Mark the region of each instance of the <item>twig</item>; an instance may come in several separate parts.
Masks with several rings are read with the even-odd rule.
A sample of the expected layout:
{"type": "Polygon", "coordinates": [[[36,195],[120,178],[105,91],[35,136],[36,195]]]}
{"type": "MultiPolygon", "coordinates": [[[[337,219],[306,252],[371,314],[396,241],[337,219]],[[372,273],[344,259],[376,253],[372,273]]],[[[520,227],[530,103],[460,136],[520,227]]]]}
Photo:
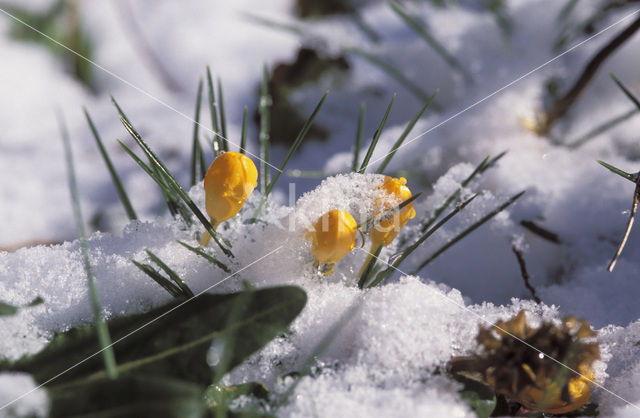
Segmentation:
{"type": "Polygon", "coordinates": [[[519,224],[526,229],[544,239],[555,244],[561,244],[561,241],[556,233],[550,231],[538,225],[532,221],[528,220],[522,220],[519,224]]]}
{"type": "Polygon", "coordinates": [[[538,133],[543,136],[549,132],[554,122],[565,114],[579,97],[594,77],[600,67],[609,56],[635,33],[640,27],[640,17],[639,17],[607,44],[591,59],[583,70],[580,76],[569,91],[562,97],[555,101],[551,107],[545,112],[538,128],[538,133]]]}
{"type": "Polygon", "coordinates": [[[636,185],[634,193],[630,216],[629,217],[623,237],[608,267],[608,271],[612,272],[616,264],[618,259],[621,254],[630,234],[640,201],[640,175],[637,175],[635,181],[636,185]]]}
{"type": "Polygon", "coordinates": [[[512,244],[512,250],[516,257],[520,268],[521,275],[524,281],[526,287],[532,295],[536,303],[540,304],[541,300],[536,294],[534,287],[530,283],[530,276],[527,270],[524,255],[521,250],[517,248],[515,244],[512,244]]]}

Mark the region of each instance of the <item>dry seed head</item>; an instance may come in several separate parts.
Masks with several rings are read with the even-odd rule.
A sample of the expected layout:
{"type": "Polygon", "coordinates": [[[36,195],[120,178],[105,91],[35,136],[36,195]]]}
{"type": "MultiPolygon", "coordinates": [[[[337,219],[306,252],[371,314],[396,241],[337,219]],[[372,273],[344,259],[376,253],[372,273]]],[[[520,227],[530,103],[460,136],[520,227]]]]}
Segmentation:
{"type": "Polygon", "coordinates": [[[592,363],[600,357],[598,342],[590,341],[595,335],[586,321],[580,321],[573,317],[564,317],[560,326],[545,322],[537,328],[532,328],[527,325],[524,311],[520,311],[515,317],[508,321],[500,321],[492,328],[480,328],[477,339],[484,352],[460,363],[467,368],[463,371],[480,373],[484,381],[494,388],[496,392],[502,394],[532,410],[558,414],[569,412],[577,409],[590,400],[589,381],[593,380],[592,363]],[[577,374],[547,357],[547,355],[581,374],[577,374]]]}

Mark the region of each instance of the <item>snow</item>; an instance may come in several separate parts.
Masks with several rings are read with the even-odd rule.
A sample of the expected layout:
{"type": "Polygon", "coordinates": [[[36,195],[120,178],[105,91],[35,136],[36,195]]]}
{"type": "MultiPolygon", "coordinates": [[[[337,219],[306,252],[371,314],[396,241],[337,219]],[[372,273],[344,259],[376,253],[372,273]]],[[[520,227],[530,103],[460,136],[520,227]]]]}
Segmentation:
{"type": "Polygon", "coordinates": [[[45,389],[37,389],[35,383],[30,375],[22,373],[0,373],[0,404],[5,405],[15,401],[15,402],[0,412],[0,416],[7,417],[44,416],[48,408],[48,399],[45,389]],[[32,392],[27,397],[14,401],[18,398],[28,392],[32,392]]]}
{"type": "MultiPolygon", "coordinates": [[[[544,84],[552,77],[559,77],[565,92],[588,60],[631,20],[625,21],[520,80],[523,75],[554,58],[553,45],[560,30],[556,18],[564,2],[531,0],[508,3],[514,32],[506,38],[491,16],[467,1],[459,7],[436,8],[426,1],[412,5],[434,35],[474,78],[470,84],[408,28],[383,2],[367,2],[361,17],[384,38],[374,45],[346,17],[303,23],[304,36],[255,24],[246,13],[301,25],[291,14],[291,2],[193,2],[187,7],[144,0],[129,5],[143,35],[180,88],[170,90],[141,54],[115,3],[79,3],[79,10],[94,44],[94,60],[110,72],[95,69],[97,92],[92,93],[71,77],[52,53],[40,45],[17,40],[9,36],[10,18],[0,14],[0,47],[2,51],[0,127],[0,300],[22,306],[40,295],[46,303],[0,319],[0,354],[10,359],[41,350],[54,332],[90,322],[91,314],[79,244],[75,239],[55,110],[62,111],[71,133],[83,209],[87,219],[97,219],[88,242],[105,316],[141,311],[170,299],[168,294],[130,262],[147,260],[147,248],[171,266],[196,291],[233,292],[246,280],[259,287],[287,283],[304,287],[309,302],[286,336],[276,339],[223,379],[227,384],[259,380],[277,392],[294,391],[276,413],[283,416],[474,416],[457,392],[458,384],[432,373],[454,356],[472,352],[478,327],[527,309],[530,323],[572,315],[587,319],[597,331],[603,355],[596,367],[595,399],[603,416],[636,417],[640,390],[640,308],[636,300],[640,290],[640,243],[634,230],[613,274],[605,269],[621,237],[631,204],[633,185],[594,163],[598,158],[630,172],[637,172],[639,117],[633,117],[575,150],[564,146],[605,121],[634,108],[605,72],[610,70],[637,94],[640,37],[633,37],[608,60],[566,118],[559,121],[548,137],[540,137],[525,129],[522,119],[533,117],[545,100],[544,84]],[[359,103],[368,102],[361,159],[394,91],[399,93],[369,167],[372,173],[423,103],[402,85],[365,60],[349,55],[349,73],[297,89],[290,98],[303,114],[310,112],[326,89],[332,90],[316,121],[332,134],[326,142],[305,142],[287,168],[322,170],[329,175],[321,181],[282,177],[265,210],[266,223],[246,224],[263,197],[256,190],[239,216],[220,226],[221,233],[232,242],[236,259],[219,258],[240,274],[233,278],[182,247],[176,239],[195,245],[199,225],[188,227],[168,216],[154,184],[112,140],[117,137],[133,148],[108,99],[112,93],[137,128],[183,184],[187,184],[196,86],[208,62],[223,81],[230,139],[239,138],[243,105],[255,109],[262,64],[293,60],[300,45],[310,43],[335,55],[353,45],[375,54],[398,69],[429,94],[438,89],[436,109],[427,110],[385,171],[406,176],[412,193],[424,192],[414,205],[418,215],[380,255],[385,261],[399,249],[399,241],[419,235],[419,222],[453,192],[485,156],[508,152],[496,165],[461,191],[462,199],[479,194],[468,207],[418,249],[382,287],[360,292],[354,282],[370,246],[359,237],[358,247],[337,264],[335,275],[320,278],[312,269],[313,258],[303,231],[328,209],[347,209],[360,223],[370,217],[384,176],[348,174],[351,163],[359,103]],[[81,113],[84,104],[92,115],[141,220],[128,222],[81,113]],[[525,196],[414,275],[420,262],[465,228],[523,189],[525,196]],[[532,283],[543,303],[535,305],[523,283],[511,246],[515,243],[524,254],[532,283]],[[523,228],[520,221],[532,221],[559,236],[560,244],[551,243],[523,228]],[[311,357],[315,372],[296,383],[282,376],[304,367],[311,357]],[[338,323],[341,327],[327,350],[312,358],[315,348],[338,323]]],[[[35,387],[29,376],[1,374],[0,406],[35,387]]],[[[46,393],[38,390],[3,414],[46,414],[46,393]]],[[[588,17],[596,4],[576,8],[573,23],[588,17]]],[[[256,127],[250,123],[248,151],[257,155],[256,127]]],[[[195,202],[203,208],[204,194],[200,183],[189,191],[195,202]]],[[[614,24],[634,9],[616,12],[598,28],[614,24]]],[[[271,163],[279,164],[287,149],[274,146],[271,163]]],[[[39,11],[52,2],[41,1],[18,2],[39,11]]],[[[201,121],[208,127],[209,112],[203,111],[201,121]]]]}

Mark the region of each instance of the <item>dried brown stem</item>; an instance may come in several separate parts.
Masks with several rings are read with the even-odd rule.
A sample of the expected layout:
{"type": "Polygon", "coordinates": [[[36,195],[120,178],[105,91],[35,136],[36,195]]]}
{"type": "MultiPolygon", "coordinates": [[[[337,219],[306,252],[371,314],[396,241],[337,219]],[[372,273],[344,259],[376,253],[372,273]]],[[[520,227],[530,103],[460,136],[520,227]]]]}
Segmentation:
{"type": "Polygon", "coordinates": [[[521,275],[524,281],[526,287],[530,292],[534,300],[539,304],[541,303],[541,299],[537,296],[534,287],[530,283],[530,276],[527,270],[524,255],[521,250],[517,248],[515,244],[512,244],[512,250],[516,257],[520,268],[521,275]]]}
{"type": "Polygon", "coordinates": [[[615,266],[617,261],[621,254],[630,234],[634,221],[640,201],[640,175],[636,177],[636,185],[634,193],[630,216],[629,217],[623,237],[608,267],[608,271],[612,272],[615,266]]]}
{"type": "Polygon", "coordinates": [[[549,132],[554,122],[565,114],[579,97],[594,77],[600,67],[609,56],[635,33],[640,27],[640,17],[639,17],[609,42],[591,59],[583,70],[580,76],[568,92],[563,96],[554,102],[541,118],[540,123],[537,130],[539,134],[544,135],[549,132]]]}
{"type": "Polygon", "coordinates": [[[522,220],[519,224],[526,229],[544,239],[555,244],[561,244],[561,241],[556,233],[550,231],[529,220],[522,220]]]}

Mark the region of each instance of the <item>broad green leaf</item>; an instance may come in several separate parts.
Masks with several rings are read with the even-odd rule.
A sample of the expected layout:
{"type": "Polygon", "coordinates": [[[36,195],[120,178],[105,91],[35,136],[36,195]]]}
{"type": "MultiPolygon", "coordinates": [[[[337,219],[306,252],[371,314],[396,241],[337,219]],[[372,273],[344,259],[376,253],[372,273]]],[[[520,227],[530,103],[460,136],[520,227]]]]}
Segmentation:
{"type": "Polygon", "coordinates": [[[6,303],[0,302],[0,316],[8,316],[15,315],[18,311],[18,307],[11,305],[6,303]]]}
{"type": "Polygon", "coordinates": [[[202,397],[202,387],[193,383],[165,377],[136,375],[132,375],[120,377],[114,380],[104,378],[87,383],[85,382],[59,389],[50,390],[49,395],[51,403],[49,417],[77,417],[98,416],[102,418],[107,417],[150,417],[189,418],[204,417],[206,412],[206,404],[202,397]]]}
{"type": "MultiPolygon", "coordinates": [[[[284,332],[306,304],[306,293],[293,285],[255,290],[249,290],[237,293],[217,295],[203,294],[190,300],[178,299],[144,313],[111,319],[108,324],[114,343],[113,347],[118,363],[117,372],[123,374],[134,372],[152,375],[170,376],[203,384],[211,384],[213,375],[218,379],[268,342],[284,332]]],[[[64,386],[70,382],[99,380],[104,377],[100,356],[96,355],[100,350],[93,327],[76,327],[64,333],[56,335],[48,346],[37,355],[19,360],[9,369],[31,373],[36,381],[54,387],[64,386]]]]}
{"type": "Polygon", "coordinates": [[[486,418],[490,417],[496,406],[496,396],[493,390],[488,386],[476,380],[471,379],[458,374],[452,374],[451,377],[463,385],[463,389],[459,393],[463,400],[467,402],[479,418],[486,418]]]}
{"type": "Polygon", "coordinates": [[[221,409],[225,411],[227,410],[231,401],[241,396],[252,396],[259,399],[267,400],[269,397],[269,391],[263,383],[253,382],[248,382],[233,386],[213,385],[209,386],[204,393],[204,399],[208,407],[215,410],[221,409]]]}

